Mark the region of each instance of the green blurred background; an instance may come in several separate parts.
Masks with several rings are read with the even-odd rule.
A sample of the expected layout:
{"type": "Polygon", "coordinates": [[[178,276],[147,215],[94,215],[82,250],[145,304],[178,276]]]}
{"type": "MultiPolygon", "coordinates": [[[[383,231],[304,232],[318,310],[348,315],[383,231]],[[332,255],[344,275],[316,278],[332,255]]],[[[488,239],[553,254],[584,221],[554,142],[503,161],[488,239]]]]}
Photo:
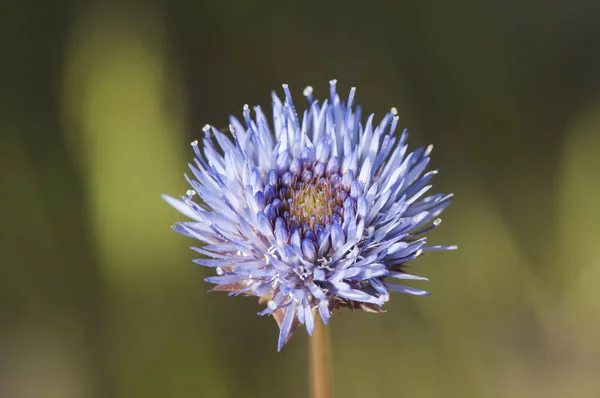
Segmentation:
{"type": "Polygon", "coordinates": [[[239,113],[244,103],[270,106],[270,90],[288,82],[299,102],[303,87],[313,84],[317,98],[327,96],[329,79],[337,77],[342,93],[357,85],[357,99],[370,114],[398,107],[401,125],[410,128],[412,145],[435,143],[433,167],[441,169],[435,188],[456,194],[455,203],[446,211],[442,227],[431,234],[431,243],[460,245],[458,252],[428,254],[415,262],[415,273],[432,278],[423,287],[434,292],[428,299],[395,295],[383,315],[337,312],[331,322],[336,397],[600,397],[600,213],[597,206],[600,190],[600,3],[591,1],[444,1],[332,2],[166,1],[52,1],[14,0],[3,5],[0,14],[0,164],[2,211],[0,227],[0,398],[157,397],[307,397],[306,332],[299,331],[280,354],[276,352],[277,326],[272,319],[254,315],[261,308],[255,300],[206,293],[208,270],[192,264],[191,241],[168,228],[181,217],[158,197],[162,192],[177,195],[187,189],[182,176],[192,155],[189,142],[200,137],[205,122],[225,128],[229,113],[239,113]]]}

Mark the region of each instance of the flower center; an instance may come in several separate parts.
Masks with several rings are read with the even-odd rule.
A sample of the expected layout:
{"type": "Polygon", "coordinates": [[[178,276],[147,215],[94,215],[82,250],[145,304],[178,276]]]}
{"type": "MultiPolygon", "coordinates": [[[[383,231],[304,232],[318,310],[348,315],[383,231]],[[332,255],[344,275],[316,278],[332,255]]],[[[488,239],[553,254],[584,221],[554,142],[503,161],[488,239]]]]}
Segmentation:
{"type": "Polygon", "coordinates": [[[336,190],[326,183],[315,185],[308,183],[302,183],[298,189],[290,188],[289,196],[292,200],[290,208],[290,216],[296,217],[301,224],[310,224],[311,217],[315,217],[317,222],[324,224],[328,222],[332,215],[332,209],[331,204],[334,203],[334,198],[329,195],[336,190]]]}
{"type": "Polygon", "coordinates": [[[323,173],[315,173],[315,167],[311,165],[305,168],[302,172],[294,174],[288,172],[283,175],[280,181],[280,188],[277,196],[281,202],[280,215],[283,215],[287,228],[294,226],[307,228],[314,231],[317,225],[325,226],[332,223],[342,224],[344,216],[344,207],[349,196],[349,190],[335,170],[327,175],[323,173]]]}

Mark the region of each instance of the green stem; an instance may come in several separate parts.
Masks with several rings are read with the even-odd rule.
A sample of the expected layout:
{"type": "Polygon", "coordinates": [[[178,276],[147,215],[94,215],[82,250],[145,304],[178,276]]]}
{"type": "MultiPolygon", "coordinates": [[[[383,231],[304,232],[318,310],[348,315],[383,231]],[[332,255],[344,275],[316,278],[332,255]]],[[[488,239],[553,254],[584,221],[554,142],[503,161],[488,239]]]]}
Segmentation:
{"type": "Polygon", "coordinates": [[[332,398],[332,392],[330,354],[330,346],[328,330],[318,315],[315,319],[315,323],[313,335],[309,339],[309,356],[310,378],[311,398],[332,398]]]}

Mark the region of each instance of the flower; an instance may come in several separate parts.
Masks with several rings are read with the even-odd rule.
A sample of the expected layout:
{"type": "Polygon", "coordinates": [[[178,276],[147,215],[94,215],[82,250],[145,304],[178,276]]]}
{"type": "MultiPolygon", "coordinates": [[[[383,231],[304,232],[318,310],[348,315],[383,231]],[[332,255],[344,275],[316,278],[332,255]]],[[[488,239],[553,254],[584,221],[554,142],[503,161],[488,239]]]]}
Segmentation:
{"type": "Polygon", "coordinates": [[[204,246],[191,248],[206,257],[193,262],[216,269],[216,275],[205,280],[216,285],[213,290],[259,297],[266,307],[259,315],[273,314],[280,327],[278,350],[282,348],[300,323],[312,334],[316,314],[327,324],[334,309],[345,307],[379,313],[392,291],[421,296],[429,292],[395,282],[427,279],[406,273],[403,265],[427,251],[456,249],[456,246],[427,246],[423,234],[440,224],[439,214],[450,204],[452,195],[439,194],[424,196],[432,186],[427,184],[438,171],[423,173],[430,160],[431,145],[408,154],[406,129],[399,138],[394,137],[398,121],[395,108],[376,125],[372,114],[362,125],[360,107],[353,108],[355,88],[351,89],[346,103],[342,102],[336,91],[336,80],[330,81],[330,100],[320,104],[312,98],[312,87],[303,90],[309,105],[299,119],[288,86],[283,84],[286,99],[282,102],[273,92],[273,117],[271,124],[259,106],[254,107],[254,118],[247,104],[243,109],[244,125],[234,117],[230,117],[232,139],[212,126],[205,126],[201,152],[198,141],[191,143],[196,156],[190,167],[194,178],[186,177],[192,189],[180,200],[164,195],[165,200],[193,221],[177,222],[173,230],[203,242],[204,246]]]}

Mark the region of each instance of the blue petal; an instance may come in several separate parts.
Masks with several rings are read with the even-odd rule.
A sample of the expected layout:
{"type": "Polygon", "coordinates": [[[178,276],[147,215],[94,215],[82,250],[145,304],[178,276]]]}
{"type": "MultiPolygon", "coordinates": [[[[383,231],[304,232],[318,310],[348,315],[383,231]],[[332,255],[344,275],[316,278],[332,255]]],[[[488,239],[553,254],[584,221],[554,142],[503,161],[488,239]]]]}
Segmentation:
{"type": "Polygon", "coordinates": [[[426,296],[430,295],[430,292],[418,289],[403,285],[389,284],[387,284],[387,288],[392,291],[409,294],[419,296],[426,296]]]}
{"type": "Polygon", "coordinates": [[[397,279],[416,280],[428,281],[428,278],[424,277],[417,276],[402,272],[396,272],[390,271],[387,276],[391,278],[397,279]]]}
{"type": "Polygon", "coordinates": [[[313,271],[313,279],[317,281],[324,281],[325,279],[325,272],[322,268],[316,267],[315,267],[313,271]]]}
{"type": "Polygon", "coordinates": [[[181,213],[186,216],[197,221],[202,221],[202,220],[195,211],[192,210],[192,208],[183,202],[168,195],[162,193],[161,197],[172,206],[181,213]]]}
{"type": "Polygon", "coordinates": [[[440,245],[436,245],[438,246],[425,246],[421,249],[424,251],[432,251],[451,250],[457,250],[459,246],[453,245],[444,246],[440,245]]]}
{"type": "Polygon", "coordinates": [[[324,324],[328,324],[329,321],[331,316],[331,313],[328,307],[327,303],[319,303],[318,309],[322,320],[324,324]]]}
{"type": "Polygon", "coordinates": [[[205,278],[205,281],[209,283],[218,284],[227,284],[239,282],[244,280],[248,280],[246,276],[236,275],[223,275],[219,276],[214,276],[205,278]]]}
{"type": "Polygon", "coordinates": [[[346,240],[344,234],[344,233],[340,225],[336,224],[334,224],[331,229],[331,242],[332,246],[335,251],[339,250],[344,244],[346,240]]]}
{"type": "Polygon", "coordinates": [[[339,290],[335,293],[339,296],[350,300],[374,304],[379,305],[383,305],[383,301],[379,298],[373,296],[360,290],[356,289],[348,289],[346,290],[339,290]]]}
{"type": "Polygon", "coordinates": [[[277,242],[280,246],[284,246],[288,241],[289,237],[289,234],[284,222],[283,218],[279,217],[276,220],[274,230],[275,237],[277,241],[277,242]]]}
{"type": "Polygon", "coordinates": [[[324,163],[328,161],[329,159],[330,149],[329,144],[328,144],[326,139],[324,137],[317,143],[316,150],[316,159],[320,162],[324,163]]]}
{"type": "Polygon", "coordinates": [[[314,321],[313,312],[311,307],[309,304],[305,304],[303,309],[304,315],[304,319],[305,325],[307,329],[308,334],[312,336],[313,332],[314,325],[314,321]]]}
{"type": "Polygon", "coordinates": [[[302,251],[306,259],[310,261],[315,261],[317,256],[317,249],[315,243],[311,240],[306,238],[302,240],[302,251]]]}
{"type": "Polygon", "coordinates": [[[296,158],[294,159],[293,159],[290,165],[289,170],[293,175],[298,176],[299,176],[302,171],[302,167],[301,160],[297,158],[296,158]]]}
{"type": "Polygon", "coordinates": [[[278,341],[278,351],[281,351],[284,345],[287,340],[293,321],[295,317],[296,309],[296,305],[293,301],[285,310],[285,314],[280,330],[278,341]]]}
{"type": "Polygon", "coordinates": [[[289,169],[290,163],[290,154],[289,150],[286,149],[277,156],[277,168],[281,173],[285,172],[289,169]]]}
{"type": "Polygon", "coordinates": [[[328,160],[326,168],[326,173],[329,175],[333,174],[338,173],[338,172],[340,168],[340,164],[339,160],[337,156],[333,156],[328,160]]]}

